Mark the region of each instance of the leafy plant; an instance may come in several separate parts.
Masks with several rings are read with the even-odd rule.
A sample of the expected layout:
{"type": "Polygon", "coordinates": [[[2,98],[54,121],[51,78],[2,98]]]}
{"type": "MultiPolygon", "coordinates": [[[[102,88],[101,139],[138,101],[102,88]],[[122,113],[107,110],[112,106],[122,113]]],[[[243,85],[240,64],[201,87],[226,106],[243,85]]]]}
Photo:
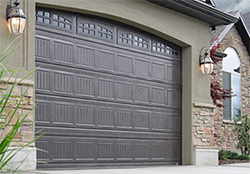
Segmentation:
{"type": "Polygon", "coordinates": [[[243,160],[250,160],[250,159],[249,155],[245,154],[240,154],[242,155],[239,155],[238,159],[243,160]]]}
{"type": "Polygon", "coordinates": [[[250,119],[246,114],[242,115],[241,116],[241,112],[238,108],[238,113],[236,114],[236,118],[234,120],[234,126],[235,124],[234,132],[238,133],[237,134],[238,141],[237,148],[240,149],[242,154],[250,155],[250,119]]]}
{"type": "MultiPolygon", "coordinates": [[[[13,90],[25,79],[32,74],[35,70],[29,73],[22,78],[18,80],[14,77],[18,71],[18,67],[13,70],[7,69],[7,65],[9,57],[17,48],[11,49],[12,46],[15,41],[11,42],[13,43],[8,44],[7,48],[0,55],[0,102],[0,141],[1,139],[0,148],[0,171],[4,171],[4,173],[10,172],[15,173],[21,165],[23,161],[22,161],[13,168],[8,168],[8,166],[11,162],[11,161],[16,155],[19,152],[24,148],[28,146],[40,137],[40,136],[29,142],[21,146],[15,147],[16,148],[11,147],[11,144],[14,140],[22,124],[30,113],[31,110],[25,113],[22,110],[20,114],[19,112],[20,106],[26,101],[25,96],[27,92],[28,88],[26,90],[23,94],[17,95],[13,95],[13,90]],[[8,90],[8,85],[9,87],[11,82],[12,84],[8,90]]],[[[5,40],[7,36],[1,40],[1,46],[5,40]]]]}
{"type": "Polygon", "coordinates": [[[219,160],[235,159],[244,160],[250,160],[250,159],[249,155],[245,154],[241,154],[240,156],[237,152],[232,152],[228,150],[223,150],[223,149],[219,151],[219,160]]]}
{"type": "Polygon", "coordinates": [[[223,160],[227,159],[226,156],[226,151],[222,149],[222,150],[219,151],[219,160],[223,160]]]}
{"type": "Polygon", "coordinates": [[[239,157],[238,153],[229,151],[227,150],[223,150],[223,149],[219,151],[219,160],[234,159],[238,159],[239,157]]]}
{"type": "Polygon", "coordinates": [[[230,98],[236,95],[234,95],[231,88],[229,89],[223,89],[218,81],[214,80],[214,78],[211,78],[210,89],[210,94],[214,104],[218,107],[225,107],[220,103],[217,101],[222,101],[228,98],[230,98]]]}
{"type": "Polygon", "coordinates": [[[214,63],[215,64],[217,64],[220,60],[221,62],[221,59],[217,59],[214,55],[214,54],[218,48],[219,49],[222,45],[219,43],[219,39],[218,38],[214,39],[211,41],[215,43],[213,47],[211,48],[210,52],[210,56],[214,63]]]}
{"type": "MultiPolygon", "coordinates": [[[[229,89],[223,89],[220,84],[215,78],[217,74],[213,72],[211,75],[212,75],[211,79],[210,88],[210,95],[212,99],[214,104],[218,107],[225,107],[224,105],[220,103],[222,101],[232,97],[236,95],[234,95],[231,88],[229,89]]],[[[216,58],[214,54],[217,49],[221,47],[221,43],[220,45],[218,38],[214,40],[213,40],[216,44],[214,45],[210,51],[210,56],[213,61],[215,65],[219,62],[223,60],[224,59],[220,59],[216,58]]]]}
{"type": "Polygon", "coordinates": [[[227,159],[238,159],[239,157],[238,153],[236,152],[227,151],[230,153],[227,153],[227,159]]]}

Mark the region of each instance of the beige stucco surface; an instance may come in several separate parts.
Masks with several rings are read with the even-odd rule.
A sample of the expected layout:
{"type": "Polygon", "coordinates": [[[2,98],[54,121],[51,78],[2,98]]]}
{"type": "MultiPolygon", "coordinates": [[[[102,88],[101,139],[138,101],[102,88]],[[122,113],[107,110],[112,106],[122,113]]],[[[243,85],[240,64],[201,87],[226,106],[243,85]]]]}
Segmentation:
{"type": "MultiPolygon", "coordinates": [[[[131,25],[170,41],[182,47],[182,80],[183,84],[182,103],[182,123],[183,159],[182,157],[183,164],[192,164],[191,158],[193,145],[192,142],[192,116],[193,104],[194,102],[205,103],[211,103],[210,94],[210,76],[206,76],[201,73],[198,60],[200,50],[203,46],[209,49],[209,24],[205,23],[204,22],[171,10],[164,8],[143,0],[20,0],[21,6],[27,16],[27,24],[24,35],[19,36],[18,40],[21,42],[21,46],[15,54],[15,61],[12,62],[13,65],[20,61],[22,61],[21,69],[30,71],[35,68],[34,61],[35,63],[35,7],[37,6],[60,9],[85,14],[89,14],[104,17],[116,21],[131,25]]],[[[1,10],[0,13],[1,20],[0,39],[8,33],[6,25],[5,14],[5,10],[1,10]]],[[[4,0],[0,4],[1,9],[5,9],[8,1],[4,0]]],[[[9,40],[13,40],[15,36],[10,36],[9,40]]],[[[34,80],[34,75],[29,78],[34,80]]]]}
{"type": "MultiPolygon", "coordinates": [[[[32,71],[34,68],[34,57],[35,51],[34,46],[35,48],[34,42],[35,44],[34,32],[35,34],[34,22],[33,22],[35,18],[34,14],[34,10],[28,10],[32,8],[29,8],[34,6],[35,2],[32,0],[27,1],[21,0],[20,1],[20,8],[22,8],[27,17],[27,23],[26,28],[23,34],[17,37],[18,36],[11,36],[11,35],[7,37],[4,43],[2,43],[0,49],[1,53],[6,49],[8,45],[14,42],[13,46],[9,49],[10,51],[15,50],[10,56],[10,62],[8,65],[13,68],[17,67],[18,65],[20,71],[18,76],[21,77],[27,73],[24,71],[32,71]]],[[[1,39],[9,34],[6,18],[6,8],[8,3],[9,5],[10,1],[8,0],[1,0],[0,7],[1,8],[0,15],[0,39],[1,39]]],[[[34,79],[34,75],[29,77],[29,79],[34,79]]]]}

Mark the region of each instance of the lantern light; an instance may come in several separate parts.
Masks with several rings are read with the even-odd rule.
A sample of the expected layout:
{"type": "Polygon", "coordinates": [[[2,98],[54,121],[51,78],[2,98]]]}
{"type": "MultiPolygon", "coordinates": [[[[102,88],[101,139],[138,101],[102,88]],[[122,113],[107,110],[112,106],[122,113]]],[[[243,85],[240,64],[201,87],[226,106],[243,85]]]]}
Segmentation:
{"type": "Polygon", "coordinates": [[[202,51],[204,47],[201,50],[199,57],[199,64],[201,68],[202,73],[205,75],[209,75],[211,74],[213,70],[214,64],[212,60],[208,55],[207,50],[205,51],[204,55],[202,55],[202,51]]]}
{"type": "MultiPolygon", "coordinates": [[[[20,3],[16,0],[14,3],[15,6],[11,7],[11,5],[9,5],[7,7],[7,18],[8,26],[9,30],[12,35],[18,35],[22,34],[23,30],[24,30],[26,21],[26,17],[23,11],[23,10],[18,7],[20,3]]],[[[12,1],[10,1],[10,4],[11,4],[12,1]]]]}

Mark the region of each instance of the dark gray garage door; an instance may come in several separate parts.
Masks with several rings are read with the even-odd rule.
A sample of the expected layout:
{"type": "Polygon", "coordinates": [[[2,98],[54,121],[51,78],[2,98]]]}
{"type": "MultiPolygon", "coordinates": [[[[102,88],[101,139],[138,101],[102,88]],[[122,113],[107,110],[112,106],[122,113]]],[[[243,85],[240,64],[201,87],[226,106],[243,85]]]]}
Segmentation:
{"type": "Polygon", "coordinates": [[[38,167],[53,168],[67,167],[67,168],[95,166],[142,165],[175,164],[181,162],[181,51],[179,47],[166,41],[153,36],[145,32],[117,23],[91,16],[87,16],[42,8],[36,10],[36,67],[40,67],[36,74],[36,99],[39,103],[36,109],[36,131],[42,129],[45,134],[36,143],[37,147],[48,151],[48,153],[38,151],[38,161],[46,161],[46,164],[39,164],[38,167]]]}

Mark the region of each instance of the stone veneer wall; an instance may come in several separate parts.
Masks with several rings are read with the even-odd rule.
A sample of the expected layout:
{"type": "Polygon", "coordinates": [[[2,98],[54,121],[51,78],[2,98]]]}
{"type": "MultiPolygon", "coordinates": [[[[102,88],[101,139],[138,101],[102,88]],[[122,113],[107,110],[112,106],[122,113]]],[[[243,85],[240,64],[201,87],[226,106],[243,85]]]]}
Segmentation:
{"type": "MultiPolygon", "coordinates": [[[[250,113],[249,92],[250,82],[249,59],[249,54],[238,32],[235,27],[233,27],[224,38],[221,42],[222,47],[218,49],[218,51],[223,52],[227,49],[225,48],[231,47],[235,49],[235,50],[238,54],[241,61],[241,94],[242,98],[241,102],[242,108],[242,114],[248,114],[250,117],[250,113]]],[[[237,150],[237,139],[236,135],[233,131],[233,126],[231,122],[229,121],[224,121],[223,118],[223,108],[217,108],[216,110],[217,114],[215,118],[214,117],[215,123],[216,136],[215,141],[216,145],[221,148],[231,150],[237,150]]],[[[216,80],[218,80],[222,87],[222,62],[219,62],[215,67],[215,71],[214,71],[217,75],[216,80]]]]}
{"type": "Polygon", "coordinates": [[[215,114],[214,112],[215,106],[211,104],[212,105],[199,103],[194,103],[193,106],[193,144],[194,148],[198,149],[202,148],[211,148],[215,149],[217,148],[215,145],[215,139],[214,135],[215,131],[214,120],[215,114]]]}
{"type": "Polygon", "coordinates": [[[214,122],[214,139],[215,145],[221,149],[236,151],[238,151],[237,148],[237,138],[236,133],[233,132],[233,130],[234,126],[233,126],[232,122],[227,121],[223,121],[223,115],[222,117],[223,112],[223,108],[220,109],[216,108],[215,111],[215,117],[213,118],[214,122]]]}
{"type": "MultiPolygon", "coordinates": [[[[223,120],[223,108],[217,108],[212,106],[199,104],[194,104],[193,109],[193,136],[194,138],[193,142],[194,148],[216,148],[237,151],[237,137],[233,130],[233,126],[232,122],[223,120]]],[[[247,113],[250,117],[250,103],[249,98],[250,86],[249,55],[243,42],[238,32],[234,26],[219,44],[223,45],[216,51],[224,52],[226,48],[231,47],[235,49],[239,56],[241,60],[241,75],[242,97],[242,114],[247,113]]],[[[215,66],[214,71],[217,75],[215,76],[215,80],[219,81],[222,87],[222,62],[220,62],[215,66]]]]}
{"type": "MultiPolygon", "coordinates": [[[[10,123],[15,124],[17,120],[18,116],[20,117],[25,114],[25,113],[30,112],[26,119],[25,119],[23,124],[21,126],[19,131],[13,141],[11,145],[12,146],[16,146],[23,145],[33,140],[34,138],[34,111],[32,111],[32,110],[34,106],[34,89],[33,91],[34,82],[31,80],[24,80],[18,85],[13,89],[12,95],[21,96],[27,89],[27,92],[24,97],[22,102],[10,123]]],[[[0,88],[4,90],[2,92],[6,91],[11,88],[15,79],[11,79],[10,83],[6,85],[3,89],[3,85],[4,84],[0,84],[0,88]]],[[[9,108],[14,104],[18,103],[18,98],[11,97],[9,100],[10,103],[8,105],[9,108]]],[[[33,147],[35,147],[34,143],[33,143],[28,146],[33,147]]],[[[8,112],[9,110],[8,109],[4,112],[8,112]]],[[[3,82],[7,80],[8,79],[4,79],[3,82]]]]}

